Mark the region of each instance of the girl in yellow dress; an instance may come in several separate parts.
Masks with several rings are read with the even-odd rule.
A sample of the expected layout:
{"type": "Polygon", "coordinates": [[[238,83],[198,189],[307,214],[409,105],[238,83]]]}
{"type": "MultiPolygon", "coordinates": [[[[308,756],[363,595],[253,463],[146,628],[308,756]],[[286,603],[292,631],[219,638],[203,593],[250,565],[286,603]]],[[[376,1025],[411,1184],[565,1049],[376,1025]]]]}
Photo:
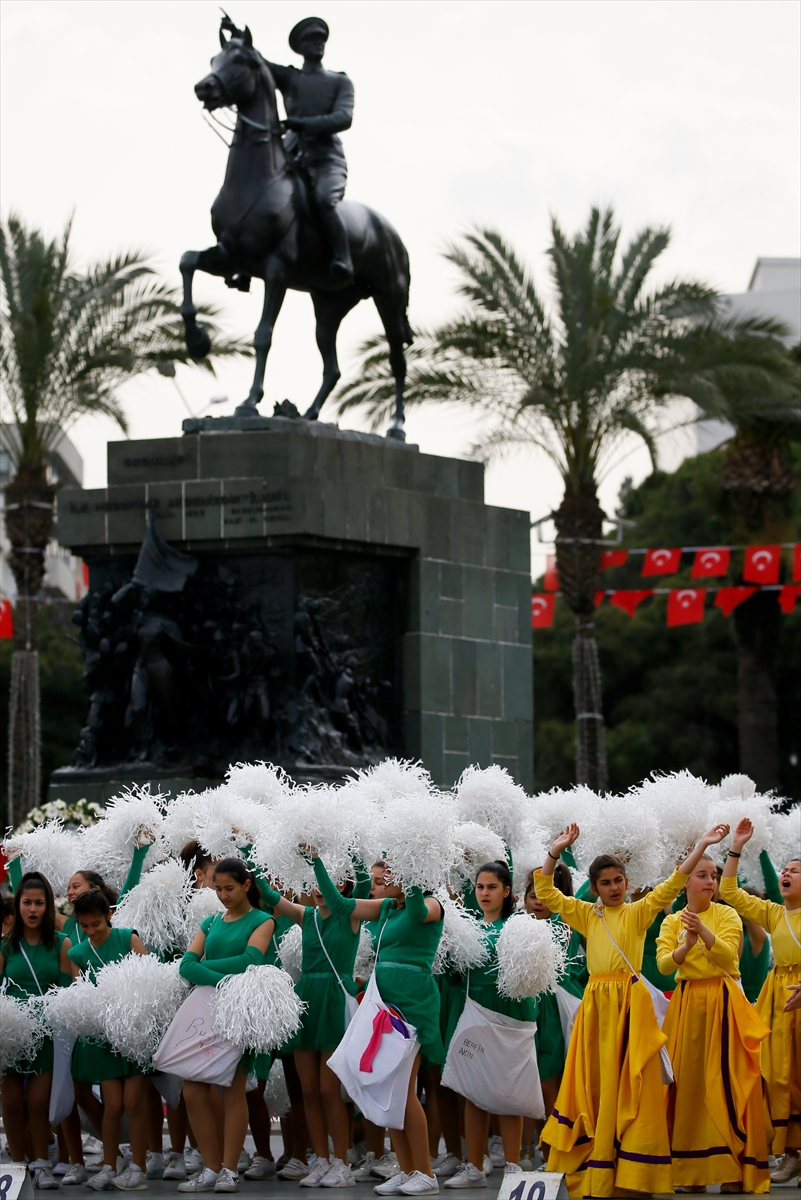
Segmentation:
{"type": "Polygon", "coordinates": [[[737,885],[737,869],[742,848],[753,834],[753,824],[746,818],[735,829],[720,885],[720,897],[741,916],[762,926],[770,933],[775,965],[767,977],[756,1003],[756,1009],[772,1032],[762,1044],[761,1067],[767,1086],[773,1130],[772,1152],[785,1157],[771,1176],[774,1182],[787,1182],[801,1172],[801,1010],[785,1008],[792,988],[801,983],[801,859],[790,860],[780,874],[779,883],[784,903],[780,904],[749,895],[737,885]]]}
{"type": "Polygon", "coordinates": [[[760,1067],[761,1044],[771,1031],[746,998],[738,982],[742,923],[734,909],[713,902],[717,888],[717,869],[711,858],[703,857],[686,884],[687,908],[665,918],[657,942],[657,967],[664,975],[675,971],[677,983],[663,1027],[676,1081],[668,1090],[667,1121],[676,1191],[705,1193],[707,1185],[720,1184],[720,1192],[769,1192],[770,1186],[760,1067]]]}
{"type": "Polygon", "coordinates": [[[676,898],[708,846],[719,842],[728,832],[728,825],[712,828],[676,872],[637,902],[626,904],[628,885],[624,865],[612,855],[598,856],[590,866],[590,880],[596,904],[565,896],[553,886],[552,875],[561,852],[579,838],[579,827],[572,823],[554,842],[535,884],[537,897],[585,937],[589,980],[577,1015],[556,1104],[540,1136],[551,1147],[547,1169],[565,1173],[570,1197],[605,1197],[637,1193],[671,1192],[673,1181],[659,1053],[667,1040],[658,1025],[650,993],[640,975],[646,931],[660,910],[676,898]]]}

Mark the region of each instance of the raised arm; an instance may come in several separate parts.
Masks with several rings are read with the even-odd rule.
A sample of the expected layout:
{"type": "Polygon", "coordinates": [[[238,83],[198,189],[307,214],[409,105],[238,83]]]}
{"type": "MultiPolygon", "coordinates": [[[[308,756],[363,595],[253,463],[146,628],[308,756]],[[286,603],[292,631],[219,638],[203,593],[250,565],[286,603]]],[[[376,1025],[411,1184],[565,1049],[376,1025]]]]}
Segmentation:
{"type": "Polygon", "coordinates": [[[420,887],[412,887],[405,893],[406,901],[406,910],[411,920],[417,924],[434,923],[443,919],[444,914],[442,906],[439,901],[432,897],[425,897],[420,887]]]}
{"type": "Polygon", "coordinates": [[[257,883],[264,905],[275,912],[287,917],[302,927],[306,906],[295,903],[286,899],[277,891],[272,888],[263,874],[257,876],[257,883]]]}
{"type": "Polygon", "coordinates": [[[355,882],[352,894],[353,900],[365,899],[369,899],[372,888],[372,876],[370,872],[362,861],[358,859],[352,859],[355,875],[355,882]]]}
{"type": "Polygon", "coordinates": [[[142,825],[137,835],[136,844],[128,873],[118,898],[118,902],[140,882],[145,860],[154,838],[151,830],[142,825]]]}
{"type": "Polygon", "coordinates": [[[312,855],[313,867],[317,883],[323,899],[331,912],[339,912],[353,915],[357,903],[355,899],[343,896],[330,878],[322,861],[318,855],[312,855]]]}
{"type": "Polygon", "coordinates": [[[640,930],[647,930],[661,911],[675,900],[686,883],[687,878],[695,868],[708,847],[721,841],[729,833],[729,825],[717,825],[708,831],[700,840],[692,852],[670,877],[656,886],[652,891],[631,906],[637,910],[637,925],[640,930]]]}
{"type": "Polygon", "coordinates": [[[743,917],[754,922],[770,932],[771,926],[770,919],[771,909],[775,907],[771,902],[751,895],[740,888],[737,882],[737,875],[742,848],[750,839],[753,833],[753,825],[749,819],[743,818],[734,830],[731,847],[728,853],[720,884],[720,897],[743,917]]]}
{"type": "Polygon", "coordinates": [[[783,904],[783,899],[779,883],[779,877],[767,851],[764,850],[760,852],[759,859],[762,872],[766,897],[770,901],[777,904],[783,904]]]}

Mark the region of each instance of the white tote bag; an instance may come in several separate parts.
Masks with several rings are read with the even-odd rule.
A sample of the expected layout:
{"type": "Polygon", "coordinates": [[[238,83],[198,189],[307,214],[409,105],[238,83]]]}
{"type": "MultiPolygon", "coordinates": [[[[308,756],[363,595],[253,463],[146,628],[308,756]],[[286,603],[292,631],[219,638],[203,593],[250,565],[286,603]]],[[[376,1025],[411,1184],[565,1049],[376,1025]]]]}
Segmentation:
{"type": "Polygon", "coordinates": [[[468,996],[449,1048],[442,1076],[442,1085],[464,1096],[486,1112],[496,1115],[511,1115],[542,1119],[545,1113],[534,1039],[536,1022],[525,1021],[499,1014],[476,1003],[468,996]]]}
{"type": "Polygon", "coordinates": [[[583,1001],[561,986],[557,984],[555,991],[555,996],[561,1024],[565,1050],[567,1052],[571,1038],[577,1012],[583,1001]]]}
{"type": "Polygon", "coordinates": [[[419,1047],[416,1028],[407,1024],[409,1038],[394,1028],[382,1036],[370,1072],[361,1071],[361,1059],[373,1037],[375,1019],[388,1006],[383,1002],[373,973],[363,998],[338,1047],[328,1061],[328,1065],[340,1079],[348,1094],[366,1119],[383,1128],[403,1129],[410,1076],[419,1047]]]}
{"type": "Polygon", "coordinates": [[[337,980],[344,995],[345,1017],[345,1028],[347,1028],[356,1015],[359,1006],[356,998],[349,993],[345,987],[342,979],[336,969],[323,940],[318,920],[319,909],[315,908],[313,917],[318,940],[333,973],[337,980]]]}
{"type": "Polygon", "coordinates": [[[153,1057],[153,1066],[159,1072],[177,1076],[181,1079],[208,1083],[226,1087],[231,1085],[243,1051],[232,1042],[216,1033],[213,1027],[214,1013],[213,1008],[214,986],[197,985],[178,1010],[153,1057]]]}

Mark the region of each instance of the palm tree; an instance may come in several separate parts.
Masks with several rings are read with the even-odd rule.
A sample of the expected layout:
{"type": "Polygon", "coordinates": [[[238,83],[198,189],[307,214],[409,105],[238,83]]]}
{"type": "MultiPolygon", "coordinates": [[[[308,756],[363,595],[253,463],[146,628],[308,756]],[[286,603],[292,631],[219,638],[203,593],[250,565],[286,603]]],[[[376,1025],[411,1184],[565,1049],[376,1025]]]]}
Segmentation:
{"type": "MultiPolygon", "coordinates": [[[[592,208],[585,230],[569,239],[553,218],[550,254],[554,301],[550,312],[537,291],[532,276],[507,242],[492,229],[476,228],[444,255],[461,273],[459,293],[468,303],[462,316],[422,335],[410,352],[406,399],[409,405],[436,402],[471,406],[484,417],[484,430],[474,449],[488,456],[520,445],[542,449],[558,467],[565,486],[562,501],[552,514],[556,528],[556,557],[562,595],[575,617],[574,694],[577,721],[576,778],[603,791],[607,776],[600,676],[593,624],[604,515],[598,499],[598,486],[631,434],[643,440],[655,465],[659,410],[674,396],[713,396],[716,384],[712,369],[730,362],[732,330],[720,338],[715,354],[706,335],[716,326],[716,294],[700,282],[676,280],[646,294],[647,277],[670,240],[667,228],[645,228],[618,254],[620,232],[611,209],[592,208]]],[[[339,392],[339,411],[364,408],[374,426],[386,419],[395,395],[385,347],[379,338],[365,344],[357,377],[339,392]]],[[[768,335],[753,336],[760,350],[768,335]]],[[[744,353],[741,370],[753,365],[744,353]]]]}
{"type": "MultiPolygon", "coordinates": [[[[50,241],[12,214],[5,225],[0,224],[0,383],[5,414],[0,427],[0,442],[10,457],[13,478],[6,488],[6,532],[12,547],[9,561],[18,588],[9,721],[9,808],[13,825],[39,801],[39,712],[36,607],[43,580],[45,552],[52,536],[57,485],[48,474],[48,458],[69,427],[86,413],[108,415],[127,433],[127,422],[115,390],[128,379],[173,360],[188,362],[177,292],[159,280],[141,253],[134,251],[96,263],[80,273],[70,261],[70,223],[60,238],[50,241]]],[[[244,342],[223,337],[212,322],[215,356],[248,353],[244,342]]]]}

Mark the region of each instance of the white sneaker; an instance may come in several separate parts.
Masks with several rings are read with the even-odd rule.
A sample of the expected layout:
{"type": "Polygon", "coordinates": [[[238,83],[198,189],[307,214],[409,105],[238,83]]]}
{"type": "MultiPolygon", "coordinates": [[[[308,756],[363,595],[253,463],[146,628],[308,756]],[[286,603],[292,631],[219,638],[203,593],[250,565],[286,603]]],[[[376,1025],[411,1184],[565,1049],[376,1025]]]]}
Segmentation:
{"type": "Polygon", "coordinates": [[[519,1160],[519,1166],[523,1172],[531,1172],[534,1168],[533,1160],[530,1156],[531,1152],[526,1149],[526,1152],[521,1152],[521,1156],[519,1160]]]}
{"type": "Polygon", "coordinates": [[[248,1169],[244,1171],[244,1177],[251,1180],[268,1178],[276,1174],[276,1166],[274,1161],[266,1158],[257,1154],[253,1156],[251,1165],[248,1169]]]}
{"type": "Polygon", "coordinates": [[[483,1171],[485,1176],[491,1174],[494,1168],[490,1156],[486,1154],[483,1159],[483,1171]]]}
{"type": "Polygon", "coordinates": [[[313,1162],[311,1163],[309,1172],[300,1181],[300,1186],[309,1187],[319,1187],[331,1164],[327,1158],[315,1157],[313,1162]]]}
{"type": "MultiPolygon", "coordinates": [[[[227,1168],[223,1167],[218,1175],[214,1188],[215,1193],[225,1192],[227,1193],[239,1191],[240,1183],[238,1173],[234,1172],[227,1168]]],[[[250,1155],[243,1151],[243,1154],[247,1159],[250,1165],[250,1155]]],[[[240,1156],[240,1164],[242,1161],[242,1156],[240,1156]]]]}
{"type": "Polygon", "coordinates": [[[184,1152],[184,1158],[186,1170],[189,1176],[199,1173],[204,1169],[205,1163],[199,1150],[190,1146],[184,1152]]]}
{"type": "Polygon", "coordinates": [[[203,1170],[194,1175],[190,1178],[178,1184],[177,1189],[180,1192],[209,1192],[214,1191],[218,1177],[218,1173],[213,1171],[209,1167],[204,1167],[203,1170]]]}
{"type": "Polygon", "coordinates": [[[52,1168],[52,1174],[56,1177],[61,1177],[66,1175],[70,1168],[70,1163],[58,1161],[52,1168]]]}
{"type": "Polygon", "coordinates": [[[85,1155],[102,1155],[103,1152],[102,1141],[90,1133],[82,1132],[82,1147],[85,1155]]]}
{"type": "Polygon", "coordinates": [[[323,1177],[321,1181],[321,1187],[336,1188],[351,1187],[355,1186],[355,1181],[350,1166],[338,1158],[334,1158],[331,1162],[329,1169],[323,1177]]]}
{"type": "Polygon", "coordinates": [[[48,1146],[48,1162],[51,1168],[58,1163],[58,1142],[55,1137],[52,1142],[48,1146]]]}
{"type": "Polygon", "coordinates": [[[164,1170],[162,1178],[166,1180],[182,1181],[187,1178],[187,1173],[185,1157],[182,1153],[171,1151],[165,1157],[165,1161],[164,1170]]]}
{"type": "Polygon", "coordinates": [[[252,1159],[247,1150],[243,1148],[240,1154],[237,1166],[238,1173],[244,1173],[251,1165],[252,1159]]]}
{"type": "Polygon", "coordinates": [[[62,1180],[62,1186],[80,1185],[85,1184],[89,1178],[87,1169],[85,1164],[77,1163],[70,1166],[67,1171],[62,1180]]]}
{"type": "Polygon", "coordinates": [[[114,1166],[104,1163],[99,1171],[88,1182],[86,1186],[94,1190],[106,1190],[112,1186],[113,1181],[116,1176],[116,1170],[114,1166]]]}
{"type": "Polygon", "coordinates": [[[374,1186],[373,1190],[376,1194],[383,1195],[393,1195],[399,1192],[401,1187],[409,1180],[409,1176],[399,1170],[388,1178],[381,1184],[374,1186]]]}
{"type": "Polygon", "coordinates": [[[148,1179],[164,1179],[165,1159],[164,1153],[147,1151],[146,1156],[146,1175],[148,1179]]]}
{"type": "Polygon", "coordinates": [[[382,1179],[388,1179],[398,1174],[400,1169],[397,1157],[393,1151],[384,1155],[378,1160],[374,1164],[371,1169],[373,1175],[382,1179]]]}
{"type": "Polygon", "coordinates": [[[484,1171],[479,1171],[474,1164],[466,1162],[455,1175],[445,1181],[444,1187],[450,1189],[481,1188],[487,1188],[486,1175],[484,1171]]]}
{"type": "Polygon", "coordinates": [[[438,1194],[439,1190],[438,1180],[435,1176],[425,1174],[419,1171],[414,1171],[403,1185],[399,1189],[399,1194],[408,1195],[415,1195],[438,1194]]]}
{"type": "Polygon", "coordinates": [[[364,1156],[352,1169],[352,1173],[353,1177],[356,1182],[368,1182],[372,1177],[372,1168],[376,1161],[375,1152],[366,1152],[364,1156]]]}
{"type": "Polygon", "coordinates": [[[131,1148],[129,1144],[120,1144],[116,1164],[117,1173],[121,1173],[129,1167],[133,1161],[131,1148]]]}
{"type": "Polygon", "coordinates": [[[132,1162],[130,1166],[113,1180],[113,1185],[120,1190],[147,1190],[147,1177],[145,1172],[136,1164],[132,1162]]]}
{"type": "Polygon", "coordinates": [[[502,1139],[499,1135],[489,1136],[488,1145],[488,1150],[493,1166],[503,1167],[506,1162],[502,1139]]]}
{"type": "Polygon", "coordinates": [[[281,1179],[296,1181],[301,1180],[307,1176],[311,1168],[309,1164],[297,1158],[290,1158],[283,1168],[277,1171],[277,1177],[281,1179]]]}
{"type": "Polygon", "coordinates": [[[775,1170],[771,1172],[770,1177],[771,1181],[775,1183],[786,1183],[793,1179],[801,1175],[801,1157],[784,1154],[780,1160],[775,1170]]]}
{"type": "Polygon", "coordinates": [[[53,1176],[50,1162],[46,1159],[38,1159],[29,1164],[29,1170],[33,1178],[33,1187],[39,1190],[57,1190],[59,1187],[58,1181],[53,1176]]]}
{"type": "Polygon", "coordinates": [[[508,1175],[522,1173],[522,1168],[519,1163],[505,1162],[504,1167],[504,1175],[508,1175]]]}
{"type": "Polygon", "coordinates": [[[432,1162],[432,1173],[440,1179],[449,1178],[458,1172],[461,1168],[463,1164],[461,1160],[451,1153],[446,1153],[432,1162]]]}

